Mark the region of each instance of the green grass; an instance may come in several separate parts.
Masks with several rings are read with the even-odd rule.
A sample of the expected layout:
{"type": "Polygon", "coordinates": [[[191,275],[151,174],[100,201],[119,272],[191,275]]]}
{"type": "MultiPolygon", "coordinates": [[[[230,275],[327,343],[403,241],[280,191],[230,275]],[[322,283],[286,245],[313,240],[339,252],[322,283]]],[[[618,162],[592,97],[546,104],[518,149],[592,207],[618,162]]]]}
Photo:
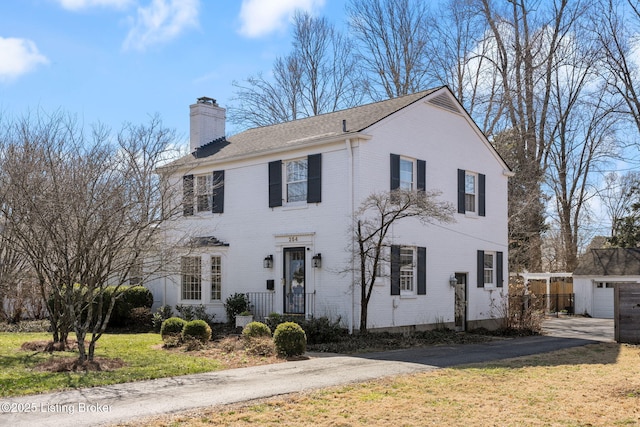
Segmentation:
{"type": "Polygon", "coordinates": [[[77,358],[77,352],[57,352],[53,354],[21,350],[20,346],[25,342],[33,341],[50,340],[52,335],[44,333],[0,333],[0,397],[7,397],[86,387],[97,386],[218,370],[222,367],[218,361],[201,357],[196,357],[189,354],[163,351],[157,347],[163,343],[158,334],[106,334],[98,340],[96,348],[96,357],[118,358],[125,362],[126,366],[111,372],[52,373],[38,371],[34,369],[38,364],[60,357],[77,358]]]}

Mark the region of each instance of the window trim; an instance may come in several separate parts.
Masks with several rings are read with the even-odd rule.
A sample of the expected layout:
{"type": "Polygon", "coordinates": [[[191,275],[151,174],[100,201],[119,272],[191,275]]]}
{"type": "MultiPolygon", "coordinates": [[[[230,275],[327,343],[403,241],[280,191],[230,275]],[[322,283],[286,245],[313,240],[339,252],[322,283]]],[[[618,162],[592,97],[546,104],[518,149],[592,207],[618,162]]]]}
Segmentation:
{"type": "Polygon", "coordinates": [[[202,260],[200,256],[181,256],[180,277],[180,301],[202,301],[202,260]],[[189,296],[194,296],[199,294],[199,298],[189,298],[189,296]],[[194,265],[186,265],[189,259],[194,265]],[[186,267],[190,269],[190,271],[186,271],[186,267]],[[184,287],[189,285],[190,289],[184,287]],[[187,282],[187,278],[189,278],[189,282],[187,282]]]}
{"type": "Polygon", "coordinates": [[[215,254],[210,256],[210,289],[209,296],[211,302],[222,302],[222,280],[223,276],[222,271],[222,256],[215,254]],[[214,291],[220,297],[216,298],[214,296],[214,291]],[[218,272],[214,272],[214,267],[218,268],[218,272]],[[214,264],[214,259],[218,260],[214,264]]]}
{"type": "MultiPolygon", "coordinates": [[[[308,194],[309,164],[308,157],[304,157],[302,158],[297,158],[284,161],[283,164],[283,198],[285,205],[293,205],[307,203],[308,194]],[[290,165],[298,164],[303,162],[305,166],[301,169],[304,175],[304,179],[290,180],[290,173],[289,169],[290,165]],[[290,200],[291,195],[289,189],[289,185],[297,185],[303,188],[303,194],[298,195],[299,200],[290,200]]],[[[293,171],[294,176],[301,171],[293,171]]]]}

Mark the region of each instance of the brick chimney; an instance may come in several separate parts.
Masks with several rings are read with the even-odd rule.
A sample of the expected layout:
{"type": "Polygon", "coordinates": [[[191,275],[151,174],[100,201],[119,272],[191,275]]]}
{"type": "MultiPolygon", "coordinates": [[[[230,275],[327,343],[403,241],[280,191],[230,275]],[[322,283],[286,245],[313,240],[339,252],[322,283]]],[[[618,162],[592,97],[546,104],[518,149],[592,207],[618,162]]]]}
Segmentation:
{"type": "Polygon", "coordinates": [[[200,97],[195,104],[190,105],[190,151],[193,153],[198,148],[212,141],[225,136],[226,109],[219,107],[215,99],[206,97],[200,97]]]}

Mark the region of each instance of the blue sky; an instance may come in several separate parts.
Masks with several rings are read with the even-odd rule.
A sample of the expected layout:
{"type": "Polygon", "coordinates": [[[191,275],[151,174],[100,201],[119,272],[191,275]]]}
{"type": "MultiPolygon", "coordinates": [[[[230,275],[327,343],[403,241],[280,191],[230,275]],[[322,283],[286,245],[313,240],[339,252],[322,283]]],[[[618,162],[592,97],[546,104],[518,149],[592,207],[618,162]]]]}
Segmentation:
{"type": "Polygon", "coordinates": [[[295,8],[326,16],[337,25],[343,24],[345,0],[1,0],[0,5],[0,113],[11,116],[21,115],[39,108],[47,112],[60,109],[76,115],[86,125],[100,121],[118,131],[123,122],[145,123],[151,114],[158,113],[167,127],[175,129],[181,137],[188,137],[189,113],[188,106],[201,96],[216,98],[221,106],[228,106],[233,95],[232,82],[260,72],[268,73],[275,58],[290,52],[290,18],[295,8]]]}

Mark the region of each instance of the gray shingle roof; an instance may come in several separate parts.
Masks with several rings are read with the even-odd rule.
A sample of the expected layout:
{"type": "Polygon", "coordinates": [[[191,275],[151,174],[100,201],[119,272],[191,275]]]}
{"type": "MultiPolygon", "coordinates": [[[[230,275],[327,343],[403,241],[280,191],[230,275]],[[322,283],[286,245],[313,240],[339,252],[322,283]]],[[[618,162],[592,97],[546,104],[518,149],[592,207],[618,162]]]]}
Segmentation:
{"type": "Polygon", "coordinates": [[[581,257],[578,265],[574,271],[574,276],[640,276],[640,249],[636,248],[607,248],[605,249],[592,249],[581,257]]]}
{"type": "Polygon", "coordinates": [[[176,161],[173,166],[189,163],[195,159],[206,158],[221,160],[288,147],[300,146],[315,140],[345,134],[343,130],[343,120],[345,120],[347,133],[360,132],[390,115],[440,89],[436,88],[388,100],[360,106],[335,112],[323,114],[279,124],[249,129],[225,139],[217,140],[205,145],[195,152],[176,161]]]}

